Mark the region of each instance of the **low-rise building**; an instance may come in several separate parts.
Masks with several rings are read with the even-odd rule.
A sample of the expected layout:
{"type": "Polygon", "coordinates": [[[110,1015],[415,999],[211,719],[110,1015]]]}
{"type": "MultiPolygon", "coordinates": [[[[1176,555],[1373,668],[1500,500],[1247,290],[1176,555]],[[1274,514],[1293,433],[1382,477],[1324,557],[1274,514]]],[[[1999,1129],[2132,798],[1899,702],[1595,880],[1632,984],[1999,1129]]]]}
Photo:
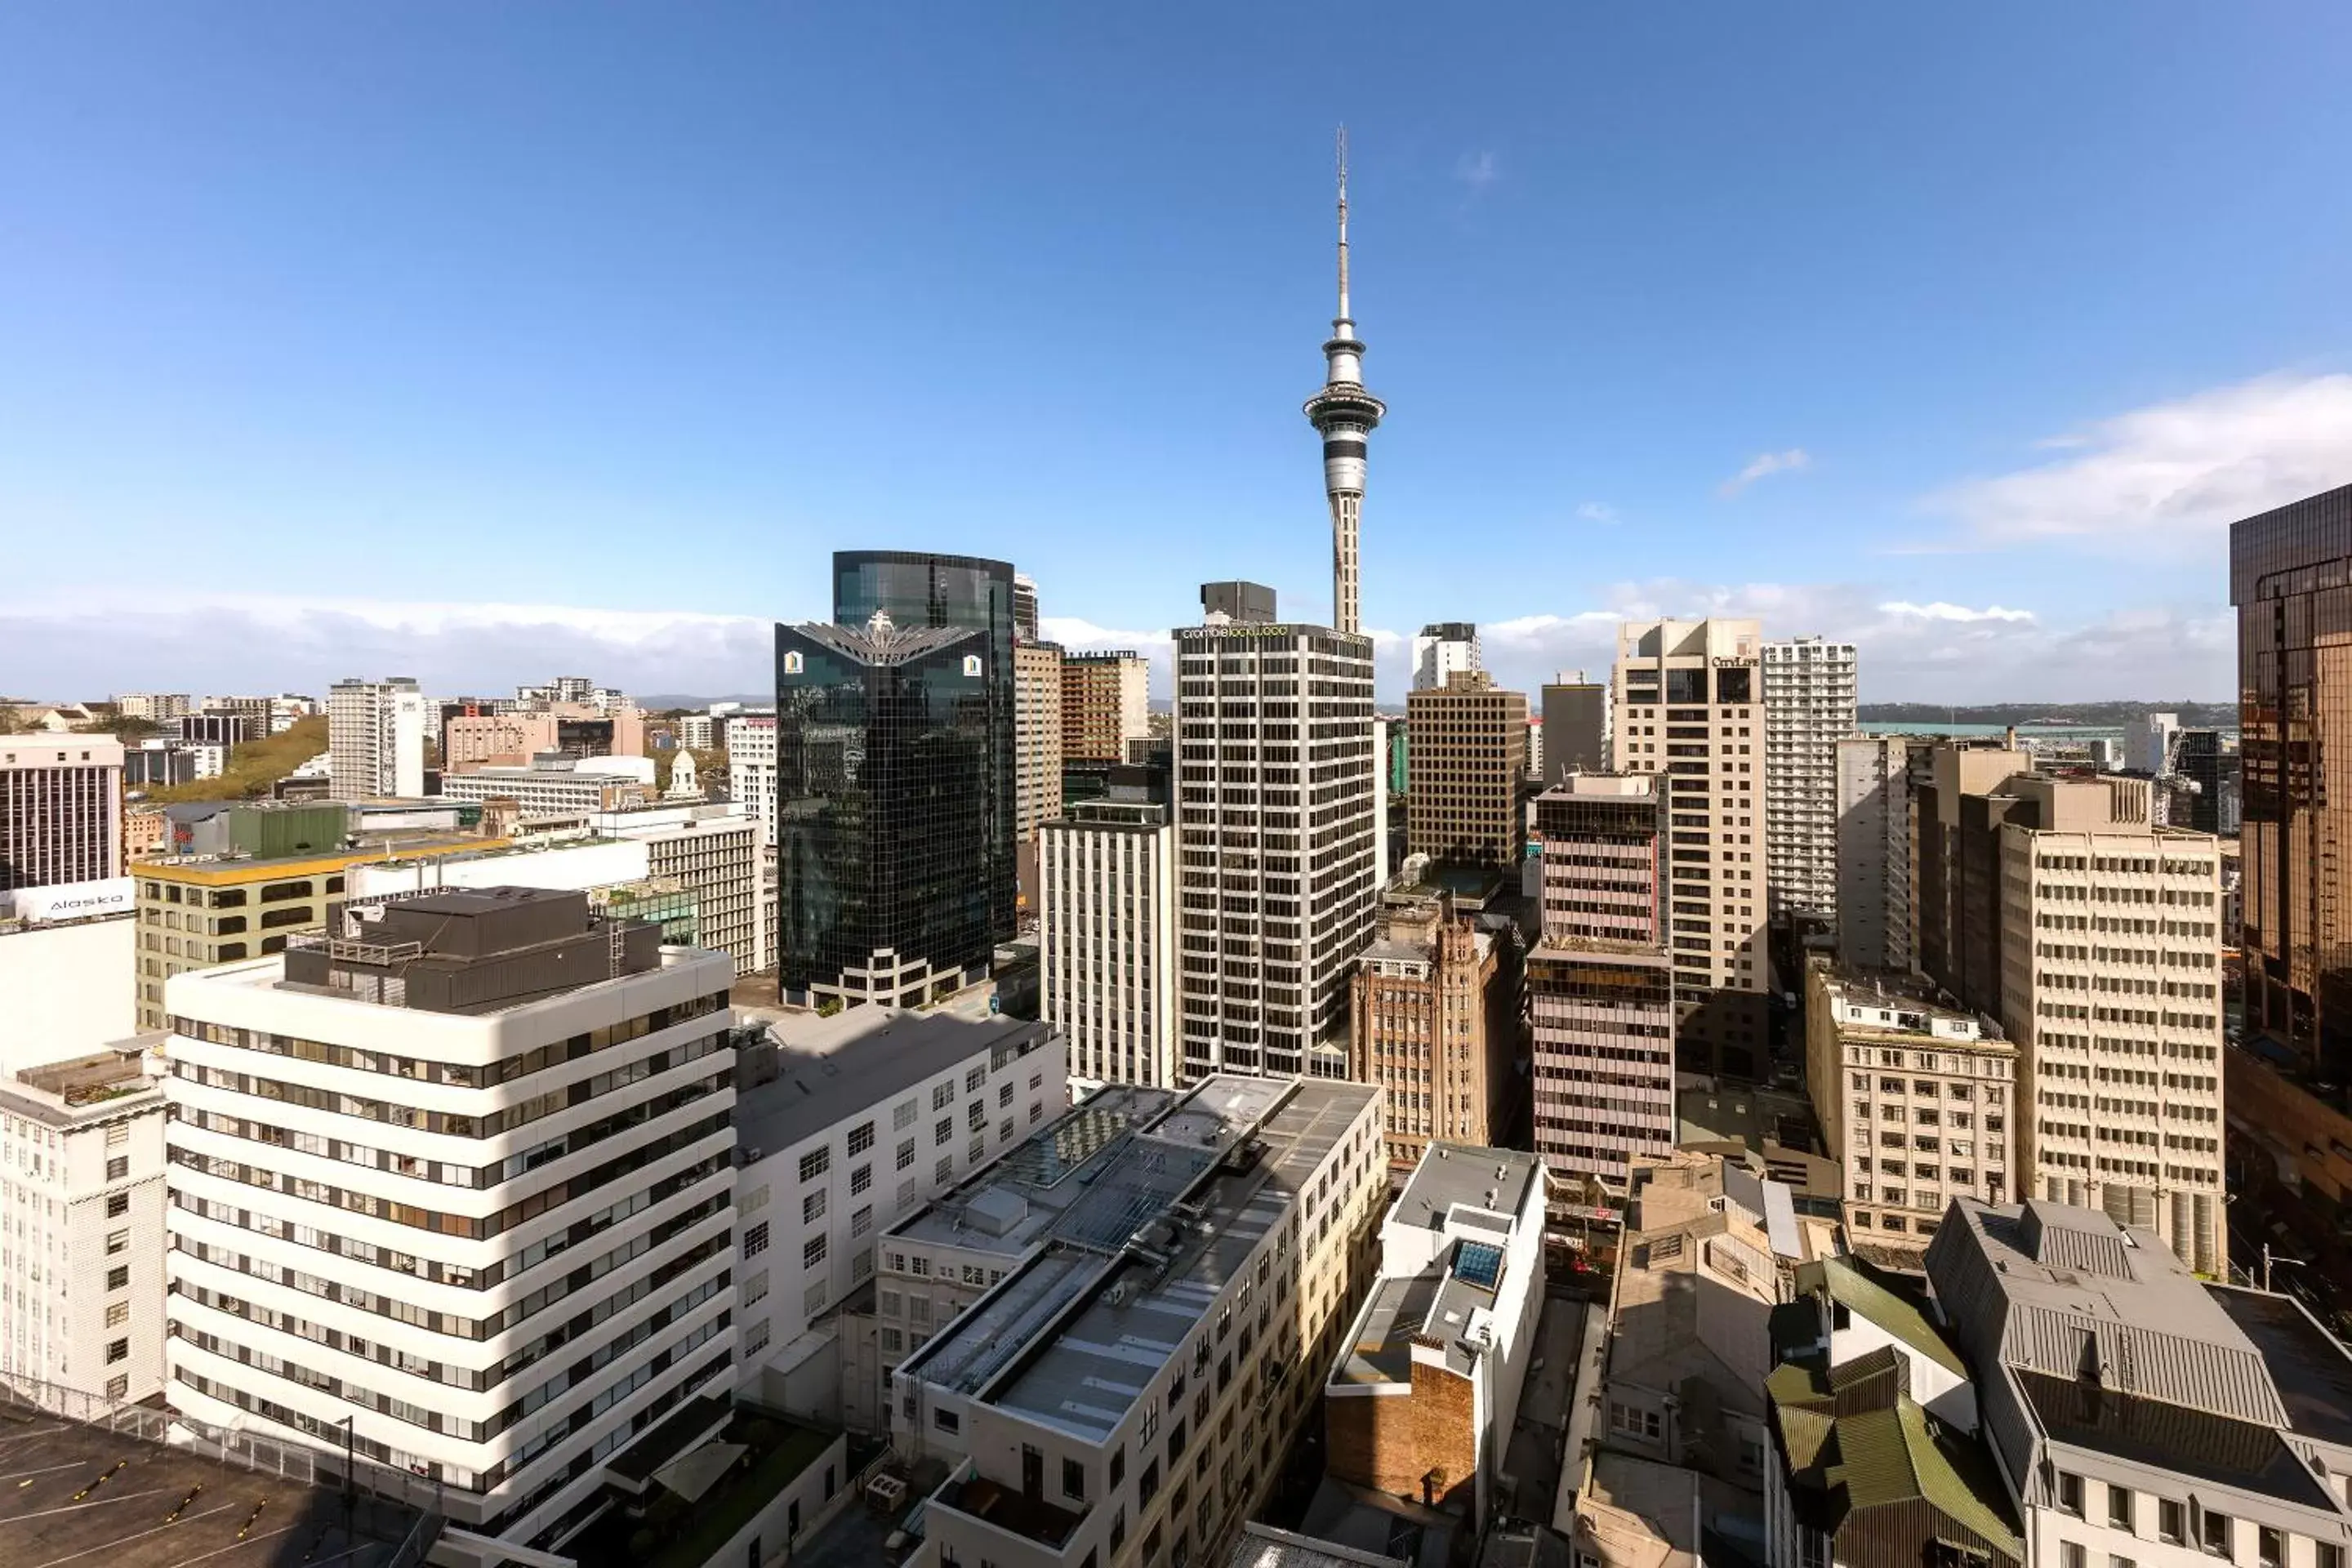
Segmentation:
{"type": "Polygon", "coordinates": [[[1928,1245],[1952,1197],[1968,1196],[2000,1204],[2015,1193],[2011,1114],[2015,1107],[2017,1052],[1992,1020],[1957,1006],[1931,983],[1916,976],[1884,973],[1857,975],[1818,964],[1808,972],[1806,996],[1807,1079],[1826,1147],[1843,1166],[1845,1215],[1857,1250],[1915,1253],[1928,1245]]]}
{"type": "Polygon", "coordinates": [[[128,1404],[150,1398],[163,1389],[165,1170],[163,1095],[141,1047],[135,1042],[0,1077],[0,1371],[128,1404]]]}
{"type": "MultiPolygon", "coordinates": [[[[1066,1052],[1059,1034],[1043,1023],[862,1008],[827,1019],[787,1020],[775,1054],[776,1077],[746,1087],[737,1103],[741,1385],[765,1402],[795,1414],[844,1421],[842,1358],[835,1330],[813,1331],[828,1312],[866,1288],[874,1278],[877,1239],[911,1209],[997,1159],[1067,1106],[1066,1052]]],[[[879,1410],[887,1390],[869,1383],[856,1390],[866,1411],[879,1410]]]]}
{"type": "Polygon", "coordinates": [[[1443,1142],[1430,1144],[1381,1227],[1381,1270],[1324,1388],[1328,1473],[1342,1481],[1464,1515],[1476,1526],[1496,1517],[1500,1465],[1511,1436],[1543,1299],[1548,1181],[1542,1161],[1529,1153],[1443,1142]]]}
{"type": "Polygon", "coordinates": [[[541,752],[524,766],[481,766],[467,773],[444,774],[440,784],[443,796],[463,802],[514,801],[523,822],[614,810],[652,801],[655,764],[651,759],[631,756],[575,757],[541,752]]]}
{"type": "Polygon", "coordinates": [[[894,1382],[894,1444],[903,1455],[943,1457],[954,1468],[926,1505],[926,1537],[940,1563],[1151,1564],[1219,1562],[1271,1489],[1284,1456],[1322,1388],[1315,1369],[1328,1365],[1369,1284],[1370,1226],[1387,1185],[1377,1088],[1345,1081],[1212,1075],[1088,1167],[1084,1189],[1045,1226],[1037,1249],[898,1367],[894,1382]]]}

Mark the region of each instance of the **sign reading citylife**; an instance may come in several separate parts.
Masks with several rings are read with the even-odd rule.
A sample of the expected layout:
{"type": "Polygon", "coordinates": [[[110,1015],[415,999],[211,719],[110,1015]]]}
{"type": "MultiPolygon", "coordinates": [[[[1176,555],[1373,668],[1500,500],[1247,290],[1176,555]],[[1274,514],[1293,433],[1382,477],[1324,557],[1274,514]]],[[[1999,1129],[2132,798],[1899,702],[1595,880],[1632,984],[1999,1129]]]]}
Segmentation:
{"type": "Polygon", "coordinates": [[[7,896],[14,917],[28,923],[53,923],[133,911],[135,905],[135,880],[130,877],[19,889],[7,896]]]}

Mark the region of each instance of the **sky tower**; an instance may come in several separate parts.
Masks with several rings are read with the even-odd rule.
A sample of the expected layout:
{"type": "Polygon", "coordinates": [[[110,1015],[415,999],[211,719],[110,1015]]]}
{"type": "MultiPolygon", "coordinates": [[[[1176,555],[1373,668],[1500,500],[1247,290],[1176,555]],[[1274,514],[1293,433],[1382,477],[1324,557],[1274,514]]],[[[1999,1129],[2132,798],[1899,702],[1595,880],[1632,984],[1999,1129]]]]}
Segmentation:
{"type": "Polygon", "coordinates": [[[1333,526],[1334,607],[1332,626],[1342,633],[1360,634],[1360,510],[1365,486],[1367,437],[1385,414],[1385,405],[1361,384],[1360,359],[1366,346],[1357,338],[1349,302],[1346,179],[1347,137],[1343,125],[1338,135],[1338,310],[1331,339],[1323,345],[1328,365],[1326,384],[1303,406],[1306,415],[1322,437],[1325,482],[1333,526]]]}

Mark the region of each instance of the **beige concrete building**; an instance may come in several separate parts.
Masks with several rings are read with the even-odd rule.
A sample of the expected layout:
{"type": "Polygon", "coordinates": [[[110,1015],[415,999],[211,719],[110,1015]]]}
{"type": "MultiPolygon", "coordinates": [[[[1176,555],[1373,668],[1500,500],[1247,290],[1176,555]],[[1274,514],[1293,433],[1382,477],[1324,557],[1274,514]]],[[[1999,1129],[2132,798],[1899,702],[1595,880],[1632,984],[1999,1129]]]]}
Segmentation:
{"type": "Polygon", "coordinates": [[[1063,649],[1051,643],[1016,643],[1013,652],[1016,839],[1025,844],[1034,841],[1038,826],[1062,816],[1061,764],[1064,754],[1065,682],[1063,649]]]}
{"type": "Polygon", "coordinates": [[[1827,1148],[1843,1165],[1845,1211],[1852,1246],[1865,1253],[1915,1254],[1927,1247],[1952,1199],[1965,1196],[2000,1205],[2015,1196],[2016,1051],[1991,1020],[1959,1007],[1928,983],[1906,974],[1851,973],[1818,964],[1808,973],[1805,1005],[1808,1083],[1827,1148]]]}
{"type": "Polygon", "coordinates": [[[1066,759],[1123,760],[1126,742],[1150,737],[1148,661],[1132,649],[1064,653],[1061,667],[1062,688],[1060,710],[1063,739],[1062,754],[1066,759]]]}
{"type": "Polygon", "coordinates": [[[1360,958],[1353,983],[1349,1077],[1385,1088],[1385,1148],[1391,1167],[1408,1171],[1419,1164],[1433,1140],[1486,1146],[1502,1133],[1516,1044],[1517,998],[1493,937],[1451,910],[1450,900],[1430,900],[1386,908],[1384,929],[1360,958]]]}
{"type": "Polygon", "coordinates": [[[1528,707],[1525,693],[1498,689],[1486,673],[1475,669],[1451,673],[1444,686],[1413,689],[1408,695],[1407,847],[1411,853],[1428,856],[1435,864],[1499,870],[1517,866],[1525,837],[1518,800],[1527,765],[1528,707]]]}
{"type": "Polygon", "coordinates": [[[1914,806],[1909,779],[1915,742],[1900,736],[1863,736],[1841,740],[1836,746],[1835,902],[1839,963],[1845,969],[1907,973],[1915,966],[1916,916],[1912,906],[1914,806]]]}
{"type": "Polygon", "coordinates": [[[1668,903],[1677,1012],[1677,1060],[1693,1070],[1751,1079],[1763,1069],[1768,1045],[1766,999],[1771,982],[1766,931],[1769,910],[1761,630],[1754,619],[1623,623],[1620,630],[1613,683],[1612,772],[1663,774],[1668,794],[1668,903]]]}
{"type": "Polygon", "coordinates": [[[528,767],[534,756],[553,752],[579,757],[646,755],[644,714],[626,703],[605,711],[585,704],[560,703],[547,709],[453,715],[442,726],[443,767],[446,772],[469,772],[487,766],[528,767]]]}

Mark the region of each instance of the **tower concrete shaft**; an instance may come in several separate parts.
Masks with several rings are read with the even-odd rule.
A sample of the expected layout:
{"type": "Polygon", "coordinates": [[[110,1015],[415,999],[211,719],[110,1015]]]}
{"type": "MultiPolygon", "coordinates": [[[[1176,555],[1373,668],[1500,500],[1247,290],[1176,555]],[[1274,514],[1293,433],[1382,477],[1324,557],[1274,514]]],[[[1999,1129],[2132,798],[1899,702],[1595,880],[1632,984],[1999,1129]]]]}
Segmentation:
{"type": "Polygon", "coordinates": [[[1360,361],[1366,346],[1356,335],[1349,300],[1346,182],[1346,133],[1343,126],[1339,136],[1338,260],[1338,311],[1331,339],[1322,346],[1327,358],[1327,384],[1303,405],[1305,414],[1322,437],[1326,490],[1333,527],[1334,627],[1344,633],[1360,633],[1360,510],[1365,488],[1367,437],[1385,414],[1385,405],[1362,385],[1360,361]]]}

